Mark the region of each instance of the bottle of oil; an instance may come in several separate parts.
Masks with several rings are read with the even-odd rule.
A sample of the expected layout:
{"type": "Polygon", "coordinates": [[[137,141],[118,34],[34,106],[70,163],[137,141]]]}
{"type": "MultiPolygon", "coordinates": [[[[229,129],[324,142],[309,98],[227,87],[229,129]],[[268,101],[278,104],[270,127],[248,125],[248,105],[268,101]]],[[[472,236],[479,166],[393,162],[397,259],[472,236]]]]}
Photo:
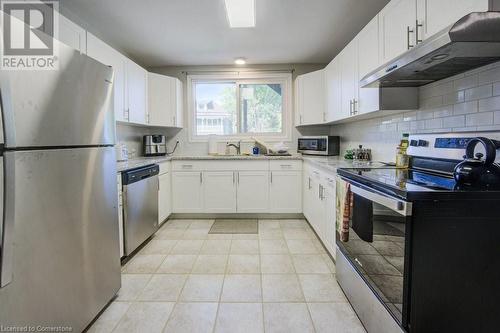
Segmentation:
{"type": "Polygon", "coordinates": [[[409,134],[405,133],[404,133],[399,145],[397,148],[396,161],[396,167],[401,168],[407,168],[409,165],[409,158],[407,154],[407,149],[409,146],[409,134]]]}

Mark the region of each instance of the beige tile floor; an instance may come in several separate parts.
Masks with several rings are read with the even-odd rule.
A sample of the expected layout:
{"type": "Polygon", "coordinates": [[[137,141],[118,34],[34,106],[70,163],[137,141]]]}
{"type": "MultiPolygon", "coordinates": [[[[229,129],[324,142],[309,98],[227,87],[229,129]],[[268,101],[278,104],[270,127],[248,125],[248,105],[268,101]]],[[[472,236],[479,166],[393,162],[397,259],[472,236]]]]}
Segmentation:
{"type": "Polygon", "coordinates": [[[335,266],[305,220],[259,220],[259,235],[225,235],[207,234],[214,220],[170,220],[162,226],[149,243],[122,268],[122,287],[116,299],[96,321],[88,332],[250,332],[366,332],[362,326],[335,279],[335,266]]]}

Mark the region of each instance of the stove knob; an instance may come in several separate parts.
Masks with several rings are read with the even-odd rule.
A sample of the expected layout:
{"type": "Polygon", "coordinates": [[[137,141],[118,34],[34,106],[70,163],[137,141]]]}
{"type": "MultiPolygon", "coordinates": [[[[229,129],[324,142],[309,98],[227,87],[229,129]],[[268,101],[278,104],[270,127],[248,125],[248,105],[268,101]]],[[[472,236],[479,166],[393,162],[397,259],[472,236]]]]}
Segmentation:
{"type": "Polygon", "coordinates": [[[397,206],[397,210],[401,211],[404,210],[404,203],[400,201],[398,201],[397,206]]]}
{"type": "Polygon", "coordinates": [[[410,142],[410,146],[416,147],[418,145],[418,141],[416,140],[411,140],[410,142]]]}

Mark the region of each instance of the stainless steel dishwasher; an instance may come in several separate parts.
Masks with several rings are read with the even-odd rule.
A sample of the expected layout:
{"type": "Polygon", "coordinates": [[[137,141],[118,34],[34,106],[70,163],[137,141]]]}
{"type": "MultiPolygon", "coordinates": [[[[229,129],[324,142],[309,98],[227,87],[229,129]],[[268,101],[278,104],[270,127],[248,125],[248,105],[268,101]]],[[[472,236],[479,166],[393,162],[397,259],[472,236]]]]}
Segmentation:
{"type": "Polygon", "coordinates": [[[129,255],[158,230],[158,181],[159,166],[155,164],[126,171],[122,173],[122,179],[124,202],[124,247],[125,255],[129,255]]]}

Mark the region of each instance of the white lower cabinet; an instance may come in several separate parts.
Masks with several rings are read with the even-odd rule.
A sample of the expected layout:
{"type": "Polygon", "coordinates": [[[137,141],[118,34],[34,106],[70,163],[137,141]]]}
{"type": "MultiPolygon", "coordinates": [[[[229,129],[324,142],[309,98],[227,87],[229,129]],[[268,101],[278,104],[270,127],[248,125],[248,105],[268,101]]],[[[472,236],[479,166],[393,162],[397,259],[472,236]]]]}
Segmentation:
{"type": "Polygon", "coordinates": [[[174,161],[172,168],[172,191],[173,213],[283,213],[300,214],[302,210],[302,161],[287,161],[223,162],[210,162],[174,161]]]}
{"type": "Polygon", "coordinates": [[[172,204],[174,213],[203,213],[203,176],[202,172],[172,172],[172,204]]]}
{"type": "Polygon", "coordinates": [[[271,171],[270,178],[270,213],[302,213],[302,197],[301,171],[271,171]]]}
{"type": "Polygon", "coordinates": [[[237,174],[237,211],[243,213],[257,213],[268,212],[269,208],[269,171],[239,171],[237,174]]]}
{"type": "Polygon", "coordinates": [[[170,173],[159,174],[159,186],[158,197],[159,217],[158,221],[160,225],[165,221],[172,212],[172,208],[171,199],[172,198],[171,191],[171,177],[170,173]]]}
{"type": "Polygon", "coordinates": [[[325,215],[325,220],[322,240],[327,249],[335,259],[336,255],[336,249],[335,245],[336,239],[336,181],[335,176],[331,175],[327,175],[324,179],[323,199],[325,215]]]}
{"type": "Polygon", "coordinates": [[[229,171],[220,172],[215,171],[211,172],[203,172],[204,212],[211,213],[232,213],[236,211],[236,177],[235,172],[229,171]]]}
{"type": "Polygon", "coordinates": [[[335,257],[336,207],[336,191],[335,174],[322,171],[305,164],[303,176],[303,211],[305,216],[331,255],[335,257]]]}

